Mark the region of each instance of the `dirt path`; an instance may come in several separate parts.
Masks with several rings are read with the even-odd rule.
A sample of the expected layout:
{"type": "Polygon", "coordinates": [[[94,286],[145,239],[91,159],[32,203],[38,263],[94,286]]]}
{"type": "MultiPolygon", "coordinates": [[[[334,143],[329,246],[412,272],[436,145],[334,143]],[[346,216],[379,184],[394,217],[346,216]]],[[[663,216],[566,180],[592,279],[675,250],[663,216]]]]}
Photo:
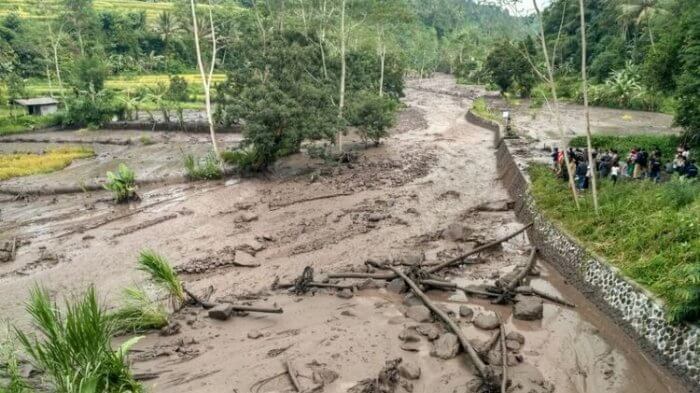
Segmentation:
{"type": "MultiPolygon", "coordinates": [[[[324,290],[300,297],[269,289],[276,277],[288,283],[310,265],[317,274],[361,268],[368,258],[409,263],[425,258],[426,262],[442,261],[521,227],[511,211],[478,212],[473,209],[484,202],[504,202],[508,196],[497,178],[491,131],[468,124],[463,118],[471,100],[425,90],[426,85],[447,86],[452,81],[443,77],[423,82],[419,88],[407,87],[406,108],[393,134],[381,147],[366,150],[357,162],[330,168],[297,156],[284,161],[269,179],[190,184],[146,190],[139,205],[114,207],[103,193],[34,198],[3,203],[0,232],[31,242],[19,248],[16,261],[0,265],[0,313],[21,324],[26,320],[21,306],[32,283],[40,282],[58,296],[74,292],[94,282],[110,304],[115,304],[120,288],[145,279],[134,268],[138,250],[148,246],[167,256],[181,271],[189,289],[202,292],[210,285],[217,289],[212,298],[283,307],[284,314],[239,316],[225,322],[210,320],[202,309],[188,308],[174,317],[181,323],[181,333],[168,337],[150,334],[138,344],[134,366],[137,372],[159,372],[161,376],[147,383],[154,392],[288,392],[293,386],[285,374],[284,361],[293,360],[304,386],[312,386],[311,376],[331,369],[338,376],[323,392],[345,392],[361,379],[374,378],[386,361],[398,357],[421,367],[421,377],[413,382],[413,392],[465,392],[463,386],[476,373],[461,355],[445,361],[429,355],[433,346],[425,337],[403,349],[399,333],[418,324],[405,316],[405,296],[371,285],[344,299],[324,290]],[[217,263],[231,257],[230,248],[238,247],[236,262],[261,264],[256,268],[243,268],[217,263]],[[452,240],[440,233],[454,222],[461,227],[464,240],[452,240]],[[349,194],[307,202],[297,201],[332,194],[349,194]]],[[[512,369],[520,384],[510,392],[549,392],[552,384],[558,392],[678,393],[685,389],[642,356],[632,342],[541,260],[540,276],[532,279],[532,285],[576,302],[576,310],[545,303],[543,320],[529,322],[512,319],[510,306],[493,306],[482,300],[431,290],[428,295],[458,315],[460,305],[469,305],[477,314],[486,309],[497,310],[506,321],[506,330],[523,333],[526,344],[518,351],[522,358],[512,369]],[[538,369],[547,383],[537,380],[538,369]]],[[[528,259],[529,242],[522,234],[495,250],[481,254],[489,262],[451,271],[447,277],[459,282],[489,283],[528,259]]],[[[458,320],[468,337],[485,341],[492,333],[476,328],[467,317],[458,320]]]]}

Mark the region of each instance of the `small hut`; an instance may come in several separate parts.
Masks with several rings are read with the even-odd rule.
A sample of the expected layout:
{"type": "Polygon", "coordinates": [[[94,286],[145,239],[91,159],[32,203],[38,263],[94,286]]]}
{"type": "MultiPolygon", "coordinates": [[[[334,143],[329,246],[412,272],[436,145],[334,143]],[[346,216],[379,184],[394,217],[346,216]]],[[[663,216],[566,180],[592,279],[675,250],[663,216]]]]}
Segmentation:
{"type": "Polygon", "coordinates": [[[54,113],[58,110],[58,101],[53,98],[47,97],[39,97],[37,98],[23,99],[19,99],[15,100],[16,104],[27,108],[28,114],[31,115],[41,116],[49,114],[54,113]]]}

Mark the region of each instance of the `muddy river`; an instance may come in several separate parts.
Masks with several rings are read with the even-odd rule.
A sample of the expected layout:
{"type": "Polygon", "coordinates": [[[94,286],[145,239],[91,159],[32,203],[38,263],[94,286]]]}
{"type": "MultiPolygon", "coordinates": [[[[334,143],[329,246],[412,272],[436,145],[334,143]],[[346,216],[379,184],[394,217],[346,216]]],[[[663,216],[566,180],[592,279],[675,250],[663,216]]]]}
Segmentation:
{"type": "MultiPolygon", "coordinates": [[[[478,90],[457,87],[452,79],[443,76],[407,85],[405,107],[391,136],[378,147],[365,148],[351,135],[346,146],[359,148],[360,156],[354,163],[331,166],[298,155],[284,160],[265,178],[182,184],[140,189],[142,201],[128,206],[114,206],[105,192],[14,199],[2,194],[0,230],[3,238],[19,238],[21,244],[14,262],[0,264],[0,313],[18,326],[29,326],[23,307],[30,286],[39,282],[59,297],[82,290],[92,282],[108,305],[117,305],[121,287],[144,283],[145,277],[134,268],[139,250],[147,247],[159,251],[178,267],[188,289],[200,293],[212,286],[212,299],[282,307],[284,314],[251,314],[222,321],[211,320],[203,309],[189,306],[172,317],[181,324],[179,333],[168,337],[153,332],[140,341],[132,358],[136,373],[157,373],[146,383],[153,392],[280,392],[294,389],[285,371],[285,361],[295,363],[302,386],[311,388],[317,375],[333,375],[323,388],[323,392],[345,392],[362,379],[375,378],[387,360],[399,358],[420,368],[420,377],[411,381],[413,392],[466,392],[465,385],[476,373],[462,354],[444,359],[430,355],[436,344],[420,335],[407,346],[405,330],[414,331],[421,323],[405,316],[412,299],[377,282],[354,281],[361,287],[349,297],[324,288],[299,297],[270,287],[274,281],[291,282],[308,265],[318,274],[363,269],[367,259],[411,264],[444,261],[522,227],[509,209],[479,210],[484,203],[507,204],[508,195],[498,179],[491,131],[466,123],[464,116],[478,90]],[[233,258],[239,263],[260,265],[251,269],[218,262],[233,258]]],[[[469,306],[477,315],[494,309],[504,318],[506,331],[520,333],[525,341],[515,352],[517,360],[509,369],[514,382],[509,392],[618,393],[677,393],[689,390],[643,355],[635,343],[542,260],[538,260],[538,276],[531,277],[531,285],[576,304],[572,309],[545,300],[542,320],[524,321],[512,317],[512,306],[494,306],[488,301],[451,292],[429,291],[429,296],[454,315],[465,334],[476,342],[486,341],[494,332],[475,327],[471,316],[460,316],[460,306],[469,306]]],[[[478,255],[482,262],[448,270],[443,278],[463,284],[489,284],[528,260],[530,243],[523,233],[495,248],[478,255]]],[[[119,147],[114,160],[133,154],[133,146],[119,147]]],[[[65,170],[41,179],[65,179],[65,170]]],[[[166,141],[159,142],[160,150],[175,149],[166,141]]],[[[144,159],[144,166],[160,165],[144,159]]],[[[440,323],[432,324],[444,336],[440,323]]]]}

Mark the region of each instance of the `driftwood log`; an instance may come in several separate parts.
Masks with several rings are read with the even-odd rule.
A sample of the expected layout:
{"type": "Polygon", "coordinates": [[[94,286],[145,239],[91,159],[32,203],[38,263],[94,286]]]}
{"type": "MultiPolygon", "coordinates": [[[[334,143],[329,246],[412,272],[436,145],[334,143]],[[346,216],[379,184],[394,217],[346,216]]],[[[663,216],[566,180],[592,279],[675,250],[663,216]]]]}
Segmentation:
{"type": "Polygon", "coordinates": [[[520,270],[514,279],[507,283],[503,289],[503,293],[498,297],[491,302],[495,304],[503,303],[505,299],[515,291],[515,289],[523,279],[527,276],[534,266],[537,258],[537,249],[533,248],[531,251],[528,263],[526,267],[520,270]]]}
{"type": "MultiPolygon", "coordinates": [[[[464,264],[466,259],[470,256],[481,252],[491,248],[512,238],[523,232],[534,224],[530,223],[518,230],[501,238],[478,247],[466,253],[445,262],[433,265],[425,270],[429,273],[435,273],[447,267],[462,264],[464,264]]],[[[391,280],[399,277],[395,274],[387,273],[369,273],[347,272],[345,273],[332,273],[327,276],[330,278],[369,278],[376,279],[391,280]]]]}
{"type": "Polygon", "coordinates": [[[501,393],[507,393],[507,383],[508,379],[507,366],[507,357],[506,336],[504,324],[501,317],[499,313],[496,313],[499,322],[500,340],[501,344],[502,360],[502,367],[501,389],[501,393]]]}
{"type": "MultiPolygon", "coordinates": [[[[462,347],[469,358],[476,368],[483,382],[496,386],[499,382],[490,366],[486,365],[481,359],[469,341],[456,323],[442,310],[435,305],[421,290],[417,284],[404,273],[395,267],[387,266],[386,268],[392,270],[395,275],[403,279],[417,297],[419,297],[426,306],[441,319],[458,338],[462,347]]],[[[381,268],[378,264],[374,266],[381,268]]]]}

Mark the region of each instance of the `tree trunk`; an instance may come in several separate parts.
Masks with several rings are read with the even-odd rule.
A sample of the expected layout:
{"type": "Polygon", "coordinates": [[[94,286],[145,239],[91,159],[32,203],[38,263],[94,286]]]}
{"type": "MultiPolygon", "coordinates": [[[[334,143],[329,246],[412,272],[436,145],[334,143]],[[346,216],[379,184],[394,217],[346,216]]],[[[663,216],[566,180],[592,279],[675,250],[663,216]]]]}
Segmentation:
{"type": "Polygon", "coordinates": [[[383,95],[384,73],[385,69],[385,61],[386,49],[382,43],[382,45],[380,51],[380,69],[379,90],[379,96],[382,97],[383,95]]]}
{"type": "Polygon", "coordinates": [[[541,14],[536,0],[532,0],[539,22],[539,32],[545,63],[547,68],[548,78],[547,82],[550,88],[553,101],[555,120],[559,131],[563,146],[565,163],[567,170],[569,181],[576,207],[579,208],[579,203],[572,173],[569,163],[568,153],[565,144],[565,136],[563,127],[561,120],[559,108],[559,104],[554,77],[553,66],[549,59],[548,48],[546,42],[541,14]]]}
{"type": "MultiPolygon", "coordinates": [[[[341,40],[341,72],[339,90],[339,108],[338,117],[342,119],[343,115],[345,100],[345,91],[346,69],[346,42],[345,19],[345,14],[346,0],[342,0],[341,17],[341,32],[340,36],[341,40]]],[[[339,151],[342,152],[342,132],[338,132],[337,137],[337,146],[339,151]]]]}
{"type": "MultiPolygon", "coordinates": [[[[56,72],[56,76],[64,106],[68,112],[70,111],[69,104],[65,99],[65,95],[63,87],[59,64],[58,59],[58,37],[52,37],[56,39],[52,44],[53,53],[55,70],[56,72]]],[[[53,36],[52,32],[49,33],[53,36]]]]}
{"type": "Polygon", "coordinates": [[[52,84],[52,80],[50,74],[50,68],[48,63],[45,64],[45,68],[49,89],[50,97],[54,98],[54,93],[52,84]]]}
{"type": "Polygon", "coordinates": [[[586,58],[586,48],[587,44],[585,18],[584,0],[579,0],[581,31],[581,45],[582,61],[581,66],[582,86],[582,90],[584,102],[584,108],[586,128],[588,160],[591,171],[592,194],[595,214],[599,214],[597,187],[596,170],[597,166],[592,153],[592,138],[590,126],[590,112],[588,100],[587,81],[586,58]]]}
{"type": "Polygon", "coordinates": [[[195,0],[190,0],[192,18],[193,22],[193,30],[195,45],[197,60],[205,96],[205,103],[207,119],[209,127],[213,150],[218,159],[220,157],[212,116],[210,93],[211,80],[215,63],[216,55],[216,40],[214,26],[210,7],[210,16],[212,40],[213,43],[212,54],[210,69],[208,79],[205,73],[204,64],[203,64],[199,40],[195,0]]]}

